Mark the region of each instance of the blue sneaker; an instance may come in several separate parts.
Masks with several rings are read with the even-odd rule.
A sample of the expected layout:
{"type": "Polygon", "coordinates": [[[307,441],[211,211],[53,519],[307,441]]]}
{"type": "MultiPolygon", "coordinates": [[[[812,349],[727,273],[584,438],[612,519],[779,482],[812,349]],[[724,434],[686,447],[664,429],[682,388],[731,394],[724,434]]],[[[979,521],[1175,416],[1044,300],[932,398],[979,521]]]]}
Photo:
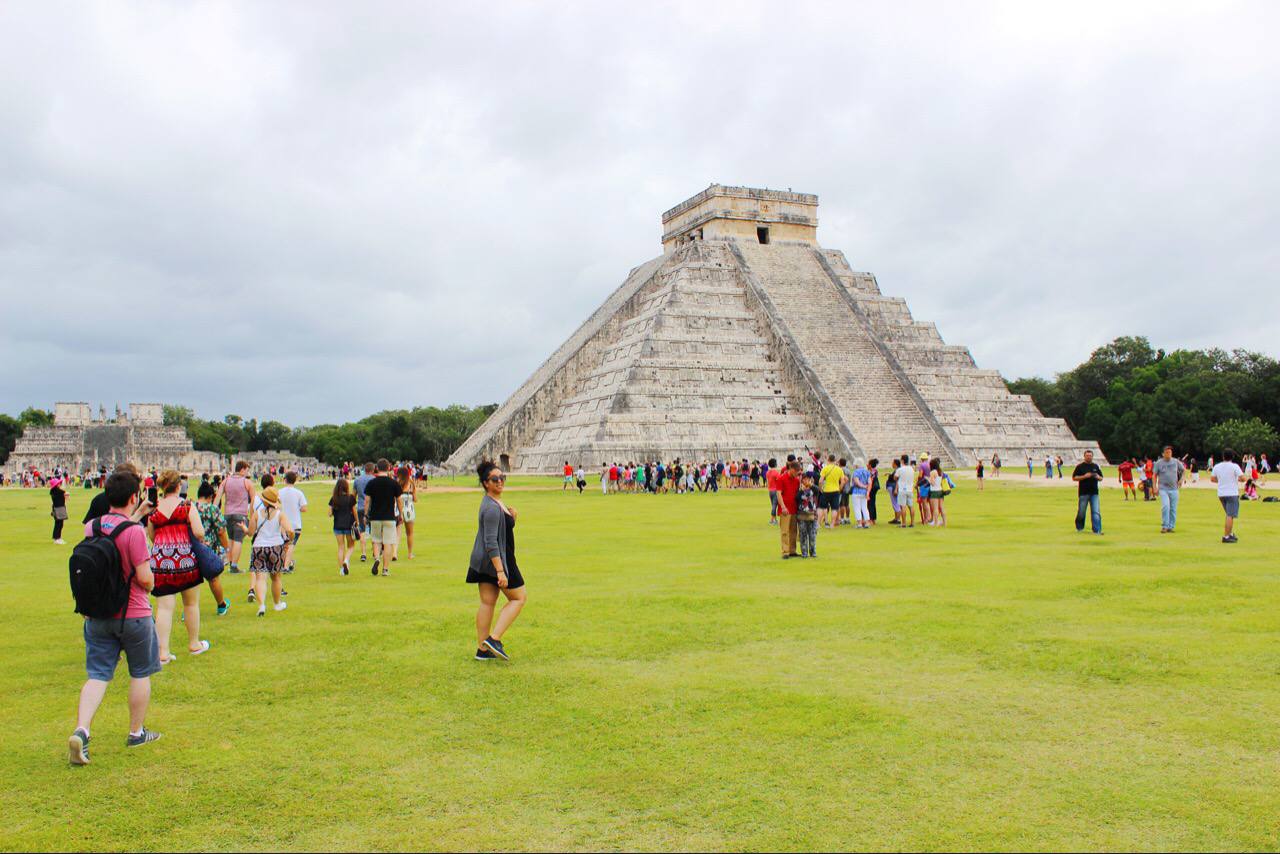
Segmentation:
{"type": "Polygon", "coordinates": [[[216,612],[217,616],[222,616],[226,614],[229,609],[229,600],[224,600],[223,602],[217,605],[217,610],[216,612]]]}
{"type": "Polygon", "coordinates": [[[69,760],[71,764],[81,766],[89,764],[89,735],[81,728],[77,728],[70,737],[68,742],[69,748],[69,760]]]}
{"type": "Polygon", "coordinates": [[[157,740],[162,737],[160,733],[148,730],[144,726],[138,735],[129,734],[126,743],[126,747],[134,747],[143,745],[157,740]]]}
{"type": "Polygon", "coordinates": [[[500,641],[488,636],[484,642],[484,646],[495,655],[504,660],[509,660],[509,656],[505,652],[503,645],[500,641]]]}
{"type": "Polygon", "coordinates": [[[479,648],[475,654],[475,660],[480,661],[487,661],[494,660],[498,657],[494,653],[484,648],[479,648]]]}

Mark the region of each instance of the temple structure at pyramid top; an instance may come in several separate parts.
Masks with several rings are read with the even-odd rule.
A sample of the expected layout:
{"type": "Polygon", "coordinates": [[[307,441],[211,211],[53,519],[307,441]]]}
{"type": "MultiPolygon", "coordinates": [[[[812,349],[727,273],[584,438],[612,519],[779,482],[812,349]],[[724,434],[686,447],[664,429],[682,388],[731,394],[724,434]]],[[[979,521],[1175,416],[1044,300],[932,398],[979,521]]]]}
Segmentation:
{"type": "Polygon", "coordinates": [[[853,270],[842,252],[818,246],[816,195],[714,184],[663,214],[663,254],[633,269],[622,284],[446,462],[457,471],[491,458],[511,471],[558,472],[565,462],[595,470],[603,463],[766,459],[811,447],[856,460],[931,453],[953,466],[967,466],[997,453],[1009,463],[1056,454],[1072,461],[1089,449],[1102,459],[1096,443],[1076,440],[1063,420],[1043,417],[1028,396],[1011,394],[997,371],[978,368],[966,347],[945,344],[933,324],[915,320],[902,299],[883,295],[873,274],[853,270]]]}

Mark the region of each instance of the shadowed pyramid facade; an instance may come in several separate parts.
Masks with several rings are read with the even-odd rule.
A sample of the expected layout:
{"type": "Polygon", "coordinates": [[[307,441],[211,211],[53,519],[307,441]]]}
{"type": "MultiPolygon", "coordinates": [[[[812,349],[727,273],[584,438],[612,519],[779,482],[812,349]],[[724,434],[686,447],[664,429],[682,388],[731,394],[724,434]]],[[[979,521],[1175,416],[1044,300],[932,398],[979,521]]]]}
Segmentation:
{"type": "Polygon", "coordinates": [[[1071,460],[1097,445],[1076,440],[1062,420],[1044,418],[1027,396],[1011,394],[996,371],[978,369],[966,348],[945,344],[932,324],[915,322],[902,299],[882,296],[873,275],[852,271],[842,252],[822,249],[816,242],[816,195],[714,185],[664,214],[664,254],[634,269],[623,284],[448,460],[449,468],[465,469],[488,457],[517,472],[558,472],[565,461],[593,469],[606,462],[782,457],[807,445],[853,459],[929,451],[955,466],[998,453],[1012,463],[1058,453],[1071,460]]]}

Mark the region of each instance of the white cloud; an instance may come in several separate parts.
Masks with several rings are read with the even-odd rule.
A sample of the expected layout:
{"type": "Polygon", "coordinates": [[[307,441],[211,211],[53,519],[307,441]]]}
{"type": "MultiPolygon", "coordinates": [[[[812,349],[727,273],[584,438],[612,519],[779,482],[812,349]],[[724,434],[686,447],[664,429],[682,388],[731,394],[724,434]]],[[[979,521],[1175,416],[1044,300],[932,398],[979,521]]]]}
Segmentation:
{"type": "Polygon", "coordinates": [[[0,285],[8,333],[0,341],[0,410],[64,399],[181,401],[212,418],[229,411],[298,424],[350,419],[384,407],[502,400],[641,262],[659,253],[660,212],[713,181],[811,190],[822,196],[820,240],[876,274],[885,292],[906,297],[916,315],[1009,376],[1066,370],[1115,334],[1148,334],[1159,346],[1244,346],[1276,353],[1264,319],[1276,315],[1277,241],[1280,62],[1268,40],[1280,21],[1280,5],[829,4],[732,3],[691,5],[511,4],[463,9],[439,4],[0,5],[0,285]]]}

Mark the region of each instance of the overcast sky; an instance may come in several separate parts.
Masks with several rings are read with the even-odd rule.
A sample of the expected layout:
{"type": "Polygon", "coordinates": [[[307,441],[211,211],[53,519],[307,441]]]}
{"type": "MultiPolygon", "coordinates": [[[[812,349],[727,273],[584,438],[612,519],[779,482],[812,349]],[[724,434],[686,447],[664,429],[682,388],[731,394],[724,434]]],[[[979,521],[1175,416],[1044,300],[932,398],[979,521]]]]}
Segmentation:
{"type": "Polygon", "coordinates": [[[384,408],[502,401],[640,263],[660,253],[660,212],[715,182],[818,193],[821,244],[839,249],[952,343],[969,345],[979,364],[1013,377],[1067,370],[1117,334],[1147,334],[1158,347],[1248,347],[1275,355],[1280,261],[1280,4],[1079,4],[705,2],[670,5],[605,3],[59,3],[0,1],[0,411],[67,400],[180,402],[213,419],[229,412],[299,424],[353,420],[384,408]]]}

